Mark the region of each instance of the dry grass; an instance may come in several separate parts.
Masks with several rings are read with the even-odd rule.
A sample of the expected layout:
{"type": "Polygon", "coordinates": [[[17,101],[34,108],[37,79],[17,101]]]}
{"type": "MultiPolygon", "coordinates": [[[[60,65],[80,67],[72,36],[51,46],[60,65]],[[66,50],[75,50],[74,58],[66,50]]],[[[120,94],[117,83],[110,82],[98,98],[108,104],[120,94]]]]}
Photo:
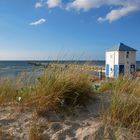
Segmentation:
{"type": "Polygon", "coordinates": [[[140,81],[135,79],[129,79],[125,77],[121,77],[116,80],[110,81],[105,83],[101,86],[101,90],[106,91],[111,91],[111,97],[112,99],[111,104],[108,110],[104,112],[103,117],[104,121],[107,123],[123,127],[128,128],[133,132],[137,132],[140,131],[140,92],[140,81]]]}
{"type": "Polygon", "coordinates": [[[45,71],[43,75],[38,78],[32,85],[25,84],[22,79],[23,78],[19,77],[13,80],[14,79],[2,79],[0,82],[0,102],[3,103],[7,103],[12,102],[20,104],[29,106],[30,107],[34,107],[38,110],[36,111],[40,114],[43,114],[50,110],[54,111],[64,109],[76,107],[78,105],[82,105],[86,102],[87,102],[88,97],[93,93],[92,87],[92,83],[88,74],[87,75],[85,71],[80,70],[77,68],[70,67],[66,68],[58,68],[52,67],[54,68],[49,68],[45,71]]]}
{"type": "Polygon", "coordinates": [[[140,71],[137,71],[136,73],[136,77],[140,77],[140,71]]]}
{"type": "Polygon", "coordinates": [[[30,128],[29,135],[29,140],[42,140],[41,136],[40,135],[39,131],[36,125],[35,124],[30,128]]]}
{"type": "Polygon", "coordinates": [[[2,127],[0,125],[0,140],[1,140],[3,136],[2,127]]]}
{"type": "Polygon", "coordinates": [[[1,79],[0,82],[0,103],[11,102],[9,101],[14,101],[17,95],[16,87],[12,81],[8,79],[1,79]]]}
{"type": "Polygon", "coordinates": [[[26,97],[24,96],[28,97],[27,96],[30,92],[32,88],[31,88],[30,84],[27,84],[28,80],[27,82],[25,82],[27,79],[24,73],[22,73],[22,74],[14,78],[0,78],[0,104],[3,104],[11,102],[13,103],[17,103],[19,102],[18,98],[21,97],[26,97]]]}
{"type": "Polygon", "coordinates": [[[124,77],[120,77],[117,79],[108,79],[101,85],[100,90],[102,92],[106,92],[111,91],[112,93],[123,94],[132,94],[136,96],[140,96],[140,79],[135,79],[124,77]]]}
{"type": "Polygon", "coordinates": [[[67,69],[50,69],[44,73],[44,75],[39,78],[38,79],[34,86],[33,91],[28,99],[27,103],[31,104],[32,106],[36,106],[37,109],[40,114],[44,113],[51,110],[65,109],[68,107],[74,107],[81,104],[84,104],[87,100],[89,96],[93,91],[92,90],[92,84],[88,75],[85,73],[76,69],[67,68],[67,69]]]}

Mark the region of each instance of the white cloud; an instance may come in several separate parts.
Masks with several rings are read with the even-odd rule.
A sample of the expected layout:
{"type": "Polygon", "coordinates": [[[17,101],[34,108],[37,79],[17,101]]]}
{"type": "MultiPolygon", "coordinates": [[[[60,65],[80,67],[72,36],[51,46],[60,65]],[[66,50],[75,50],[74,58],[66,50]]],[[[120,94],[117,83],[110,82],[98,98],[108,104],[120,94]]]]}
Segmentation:
{"type": "Polygon", "coordinates": [[[40,25],[46,22],[48,20],[41,18],[43,19],[40,19],[36,21],[30,23],[30,25],[35,26],[40,25]]]}
{"type": "Polygon", "coordinates": [[[68,2],[62,3],[62,0],[39,0],[35,7],[37,8],[40,7],[47,6],[49,8],[60,7],[60,5],[63,5],[63,9],[64,8],[67,10],[74,9],[80,11],[82,10],[86,12],[87,11],[91,9],[98,8],[99,8],[106,5],[106,6],[110,7],[111,5],[113,8],[110,12],[106,13],[107,14],[103,17],[99,17],[98,20],[100,22],[107,21],[112,22],[121,18],[129,14],[138,10],[140,10],[140,0],[68,0],[71,2],[68,2]]]}
{"type": "Polygon", "coordinates": [[[61,5],[61,0],[47,0],[47,4],[49,8],[53,8],[61,5]]]}
{"type": "Polygon", "coordinates": [[[38,2],[35,4],[35,8],[39,8],[44,6],[43,5],[42,2],[38,2]]]}
{"type": "Polygon", "coordinates": [[[126,15],[135,11],[140,10],[140,0],[75,0],[69,3],[68,4],[66,9],[69,9],[74,8],[72,9],[87,11],[94,8],[100,8],[100,7],[105,5],[112,6],[118,6],[119,8],[111,10],[109,13],[107,13],[105,17],[99,17],[98,20],[100,22],[107,21],[112,22],[119,19],[124,16],[126,16],[126,15]]]}
{"type": "Polygon", "coordinates": [[[99,8],[104,5],[121,5],[123,0],[73,0],[72,2],[68,3],[67,7],[70,8],[72,8],[78,10],[82,10],[86,11],[91,9],[94,8],[99,8]]]}
{"type": "Polygon", "coordinates": [[[61,0],[39,0],[37,3],[36,1],[35,8],[38,8],[46,6],[49,8],[52,8],[57,7],[61,5],[61,0]]]}
{"type": "Polygon", "coordinates": [[[119,19],[120,18],[127,15],[128,14],[137,10],[138,10],[138,7],[136,6],[126,6],[128,7],[123,7],[118,9],[112,10],[104,17],[99,17],[98,20],[99,22],[108,21],[111,23],[112,22],[119,19]]]}
{"type": "Polygon", "coordinates": [[[67,7],[68,9],[73,8],[77,10],[79,10],[84,9],[82,10],[86,11],[92,8],[96,8],[100,6],[100,4],[104,1],[102,0],[75,0],[72,2],[68,3],[67,7]]]}

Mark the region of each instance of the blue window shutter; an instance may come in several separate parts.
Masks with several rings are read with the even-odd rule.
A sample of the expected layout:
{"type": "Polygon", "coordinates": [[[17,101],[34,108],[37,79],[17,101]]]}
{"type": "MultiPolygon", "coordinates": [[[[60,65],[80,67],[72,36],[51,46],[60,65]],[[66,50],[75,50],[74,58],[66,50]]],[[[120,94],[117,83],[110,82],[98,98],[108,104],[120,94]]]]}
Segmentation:
{"type": "Polygon", "coordinates": [[[114,65],[114,77],[117,78],[118,74],[118,65],[114,65]]]}
{"type": "Polygon", "coordinates": [[[109,76],[109,64],[106,64],[106,76],[109,76]]]}

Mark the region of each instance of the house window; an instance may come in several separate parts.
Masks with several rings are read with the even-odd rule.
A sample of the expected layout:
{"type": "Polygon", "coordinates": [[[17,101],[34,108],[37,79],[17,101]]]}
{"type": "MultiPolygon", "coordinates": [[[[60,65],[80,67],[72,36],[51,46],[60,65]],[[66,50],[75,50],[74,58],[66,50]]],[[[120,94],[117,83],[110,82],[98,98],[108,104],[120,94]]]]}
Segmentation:
{"type": "Polygon", "coordinates": [[[112,55],[110,55],[111,60],[112,59],[112,55]]]}
{"type": "Polygon", "coordinates": [[[126,56],[126,58],[129,58],[129,51],[127,51],[126,56]]]}

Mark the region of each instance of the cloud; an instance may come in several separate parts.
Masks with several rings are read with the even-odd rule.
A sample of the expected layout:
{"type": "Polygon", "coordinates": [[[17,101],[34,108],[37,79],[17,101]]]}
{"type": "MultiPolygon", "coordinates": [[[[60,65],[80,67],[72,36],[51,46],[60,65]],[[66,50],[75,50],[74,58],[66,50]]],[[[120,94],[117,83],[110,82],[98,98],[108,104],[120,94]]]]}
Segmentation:
{"type": "Polygon", "coordinates": [[[37,3],[36,1],[35,8],[40,8],[46,6],[49,8],[52,8],[57,7],[61,5],[61,0],[39,0],[37,3]]]}
{"type": "Polygon", "coordinates": [[[35,8],[39,8],[44,6],[43,5],[41,2],[37,2],[35,5],[35,8]]]}
{"type": "Polygon", "coordinates": [[[40,8],[45,6],[45,1],[47,0],[38,0],[35,4],[35,8],[40,8]]]}
{"type": "Polygon", "coordinates": [[[112,22],[121,18],[133,12],[140,10],[140,0],[69,0],[69,2],[62,3],[64,2],[61,0],[39,0],[36,4],[35,6],[36,8],[44,6],[47,6],[49,8],[60,7],[62,5],[63,7],[61,8],[63,8],[70,11],[72,9],[79,11],[83,11],[86,12],[92,9],[98,8],[100,11],[99,7],[100,8],[103,6],[108,6],[108,10],[110,6],[114,7],[103,17],[99,17],[97,20],[100,22],[102,22],[107,21],[112,22]]]}
{"type": "Polygon", "coordinates": [[[78,10],[82,10],[86,11],[92,8],[96,8],[100,6],[103,1],[104,0],[75,0],[72,2],[68,3],[67,7],[68,9],[72,8],[78,10]]]}
{"type": "Polygon", "coordinates": [[[40,25],[46,22],[48,20],[41,18],[43,19],[40,19],[36,21],[30,23],[31,26],[35,26],[40,25]]]}
{"type": "Polygon", "coordinates": [[[138,7],[136,6],[126,6],[128,7],[123,7],[118,9],[112,10],[104,17],[99,17],[98,20],[99,22],[108,21],[111,23],[112,22],[121,18],[122,17],[123,17],[130,13],[138,10],[138,7]]]}
{"type": "Polygon", "coordinates": [[[107,13],[105,17],[100,17],[99,16],[98,21],[101,22],[107,21],[112,22],[121,18],[122,17],[123,17],[129,14],[130,13],[134,12],[138,10],[140,10],[140,0],[75,0],[67,4],[66,10],[67,9],[71,9],[87,11],[94,8],[99,8],[105,5],[110,6],[114,6],[118,7],[112,10],[108,13],[107,13]]]}
{"type": "Polygon", "coordinates": [[[47,4],[49,8],[53,8],[61,5],[61,0],[47,0],[47,4]]]}

